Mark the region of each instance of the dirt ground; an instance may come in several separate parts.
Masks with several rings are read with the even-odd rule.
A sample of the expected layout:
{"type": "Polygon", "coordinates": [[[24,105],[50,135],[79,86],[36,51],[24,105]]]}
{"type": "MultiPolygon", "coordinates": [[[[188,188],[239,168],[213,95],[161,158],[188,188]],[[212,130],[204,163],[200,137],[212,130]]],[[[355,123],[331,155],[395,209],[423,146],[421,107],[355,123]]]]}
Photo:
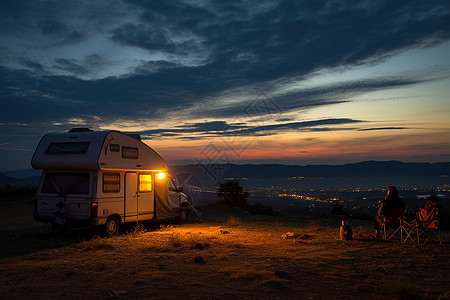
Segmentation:
{"type": "Polygon", "coordinates": [[[325,218],[308,220],[279,217],[252,216],[223,206],[213,205],[201,208],[202,221],[191,214],[187,223],[179,226],[172,225],[127,227],[129,232],[112,238],[99,237],[97,231],[89,229],[72,230],[63,235],[51,231],[49,225],[34,222],[32,218],[33,205],[31,199],[15,199],[0,202],[1,229],[0,234],[0,299],[7,299],[375,299],[450,299],[450,269],[449,232],[440,232],[444,245],[428,244],[421,246],[400,243],[397,239],[392,242],[373,241],[370,237],[372,225],[370,221],[349,220],[355,239],[345,242],[339,240],[339,218],[325,218]],[[289,232],[298,238],[286,239],[282,236],[289,232]]]}

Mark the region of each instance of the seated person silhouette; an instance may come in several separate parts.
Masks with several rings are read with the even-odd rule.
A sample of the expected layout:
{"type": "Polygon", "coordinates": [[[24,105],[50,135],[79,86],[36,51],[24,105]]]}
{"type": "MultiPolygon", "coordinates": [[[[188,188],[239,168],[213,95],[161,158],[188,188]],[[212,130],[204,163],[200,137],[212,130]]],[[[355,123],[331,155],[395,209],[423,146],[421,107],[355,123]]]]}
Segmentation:
{"type": "Polygon", "coordinates": [[[398,192],[396,186],[389,186],[388,188],[387,195],[381,203],[380,207],[377,214],[374,218],[374,222],[375,238],[380,240],[382,227],[384,223],[384,219],[387,215],[386,214],[386,209],[402,209],[404,213],[406,209],[406,205],[404,201],[398,196],[398,192]]]}
{"type": "Polygon", "coordinates": [[[430,195],[424,207],[424,209],[428,212],[429,212],[435,208],[438,204],[438,198],[436,194],[431,194],[433,195],[430,195]]]}

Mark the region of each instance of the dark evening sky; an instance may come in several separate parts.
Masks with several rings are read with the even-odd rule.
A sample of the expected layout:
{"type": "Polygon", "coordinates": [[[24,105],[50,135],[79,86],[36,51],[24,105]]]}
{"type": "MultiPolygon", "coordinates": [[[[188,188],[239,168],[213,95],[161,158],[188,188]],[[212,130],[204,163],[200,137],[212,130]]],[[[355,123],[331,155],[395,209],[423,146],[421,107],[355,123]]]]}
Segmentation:
{"type": "Polygon", "coordinates": [[[146,1],[142,0],[78,1],[2,0],[0,7],[0,171],[29,168],[31,156],[41,136],[49,132],[63,132],[73,127],[88,127],[95,130],[111,129],[139,133],[145,142],[156,150],[172,164],[185,163],[211,159],[211,148],[219,156],[238,163],[334,164],[367,160],[400,160],[408,162],[450,161],[450,1],[320,1],[146,1]]]}

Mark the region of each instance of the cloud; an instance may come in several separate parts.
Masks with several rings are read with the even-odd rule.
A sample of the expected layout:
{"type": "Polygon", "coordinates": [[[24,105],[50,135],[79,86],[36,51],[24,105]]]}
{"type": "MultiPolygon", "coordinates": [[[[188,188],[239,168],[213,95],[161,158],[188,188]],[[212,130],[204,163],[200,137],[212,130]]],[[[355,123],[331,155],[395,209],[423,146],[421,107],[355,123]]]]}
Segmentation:
{"type": "Polygon", "coordinates": [[[112,39],[123,44],[139,47],[150,51],[161,50],[171,53],[184,53],[188,50],[199,49],[188,47],[191,45],[202,44],[199,28],[207,24],[217,16],[207,8],[185,2],[126,1],[132,6],[136,6],[140,13],[136,22],[128,22],[112,30],[112,39]]]}
{"type": "Polygon", "coordinates": [[[68,26],[61,22],[56,20],[44,20],[38,25],[40,25],[42,34],[47,35],[53,35],[59,36],[67,34],[70,30],[68,26]]]}
{"type": "Polygon", "coordinates": [[[44,70],[44,66],[41,64],[31,60],[31,59],[23,57],[23,58],[20,59],[20,61],[23,65],[32,70],[38,73],[42,73],[44,70]]]}
{"type": "Polygon", "coordinates": [[[163,128],[148,130],[137,132],[145,138],[168,136],[195,139],[203,139],[211,137],[232,136],[263,136],[274,135],[283,132],[316,131],[329,131],[354,130],[354,128],[326,127],[329,126],[363,123],[364,121],[345,118],[332,118],[327,119],[299,122],[290,122],[267,125],[261,125],[231,124],[225,121],[217,121],[198,123],[189,123],[168,128],[163,128]]]}
{"type": "MultiPolygon", "coordinates": [[[[72,31],[69,33],[61,39],[53,43],[48,45],[47,47],[57,47],[74,45],[80,42],[87,37],[85,35],[83,32],[76,31],[72,31]]],[[[78,73],[73,73],[76,74],[78,73]]]]}
{"type": "MultiPolygon", "coordinates": [[[[301,77],[323,68],[345,67],[378,62],[411,48],[432,46],[449,40],[450,12],[448,5],[439,1],[412,1],[404,2],[378,1],[374,3],[354,3],[327,1],[304,1],[297,3],[290,1],[244,1],[227,4],[206,1],[202,2],[181,1],[172,3],[130,0],[121,2],[58,1],[58,6],[51,2],[25,2],[17,1],[18,5],[2,4],[4,20],[4,34],[10,33],[12,27],[22,34],[43,34],[40,44],[48,42],[47,46],[60,47],[71,45],[95,34],[101,34],[123,47],[139,48],[153,55],[157,55],[159,61],[166,61],[168,65],[183,65],[191,68],[178,68],[170,74],[179,73],[193,78],[195,82],[209,84],[217,91],[296,76],[301,77]],[[38,11],[48,11],[44,15],[38,11]],[[17,24],[12,20],[21,20],[17,24]]],[[[141,75],[144,68],[139,66],[136,71],[141,75]]],[[[72,74],[76,76],[82,75],[75,70],[72,74]]],[[[158,68],[164,77],[163,68],[158,68]]]]}
{"type": "Polygon", "coordinates": [[[357,64],[382,60],[403,50],[418,46],[429,46],[449,39],[449,32],[441,29],[450,26],[448,6],[436,0],[426,4],[421,1],[411,1],[407,3],[380,1],[374,4],[362,4],[358,5],[326,1],[306,2],[295,4],[290,1],[281,1],[276,4],[265,2],[261,5],[251,1],[247,5],[242,2],[236,5],[226,5],[209,3],[205,5],[196,5],[180,2],[169,4],[152,3],[147,1],[127,1],[143,10],[138,23],[128,23],[113,30],[113,39],[118,42],[151,51],[165,51],[169,53],[176,53],[185,49],[204,49],[204,53],[209,53],[208,66],[221,69],[222,75],[230,79],[244,78],[248,83],[269,80],[281,77],[307,73],[318,68],[357,64]],[[186,47],[186,40],[196,45],[186,47]]]}
{"type": "Polygon", "coordinates": [[[87,72],[87,71],[84,67],[72,60],[64,59],[56,59],[56,65],[53,67],[58,68],[67,71],[70,73],[75,74],[82,74],[87,72]]]}
{"type": "MultiPolygon", "coordinates": [[[[207,103],[221,94],[211,86],[203,86],[191,78],[183,76],[179,73],[178,68],[187,68],[174,66],[156,74],[136,75],[124,78],[113,77],[99,80],[83,80],[68,76],[38,76],[32,72],[21,70],[15,71],[0,67],[0,98],[3,102],[2,119],[6,122],[17,122],[32,123],[36,122],[57,123],[67,123],[71,117],[78,116],[84,119],[91,127],[96,124],[111,123],[111,120],[128,119],[143,123],[147,120],[160,121],[184,122],[185,118],[196,119],[220,119],[235,123],[255,118],[259,116],[266,117],[271,115],[275,119],[283,119],[284,114],[348,101],[347,99],[356,95],[387,88],[402,87],[426,81],[406,78],[364,79],[359,81],[341,82],[320,87],[306,88],[281,94],[254,96],[252,91],[242,101],[230,103],[229,102],[207,103]]],[[[59,68],[78,73],[86,72],[87,68],[105,63],[100,56],[92,56],[88,63],[62,59],[57,60],[59,68]]],[[[30,68],[42,69],[32,61],[25,61],[30,68]]],[[[230,92],[232,97],[239,94],[239,90],[230,92]]],[[[218,123],[206,123],[210,126],[222,126],[218,123]]],[[[268,85],[268,90],[276,88],[268,85]]]]}
{"type": "Polygon", "coordinates": [[[359,131],[370,131],[387,130],[399,130],[410,129],[412,128],[402,127],[378,127],[374,128],[369,128],[359,129],[359,131]]]}
{"type": "MultiPolygon", "coordinates": [[[[311,87],[299,88],[282,93],[277,93],[276,90],[281,85],[288,85],[289,81],[280,84],[276,82],[268,83],[262,88],[269,93],[261,95],[256,94],[259,87],[248,87],[246,99],[237,103],[234,102],[197,108],[193,114],[198,117],[208,115],[220,118],[254,117],[258,115],[273,115],[283,119],[283,114],[302,111],[320,107],[330,105],[348,102],[356,96],[371,92],[388,89],[411,86],[417,84],[433,81],[433,78],[411,78],[398,76],[396,77],[372,78],[363,78],[359,80],[344,81],[332,83],[315,87],[311,87]]],[[[237,90],[236,94],[240,94],[237,90]]]]}
{"type": "Polygon", "coordinates": [[[239,129],[243,127],[242,125],[235,125],[229,124],[225,121],[210,121],[212,122],[194,123],[188,123],[184,125],[180,125],[175,127],[180,128],[186,129],[191,132],[193,131],[202,132],[220,132],[226,130],[234,130],[239,129]]]}

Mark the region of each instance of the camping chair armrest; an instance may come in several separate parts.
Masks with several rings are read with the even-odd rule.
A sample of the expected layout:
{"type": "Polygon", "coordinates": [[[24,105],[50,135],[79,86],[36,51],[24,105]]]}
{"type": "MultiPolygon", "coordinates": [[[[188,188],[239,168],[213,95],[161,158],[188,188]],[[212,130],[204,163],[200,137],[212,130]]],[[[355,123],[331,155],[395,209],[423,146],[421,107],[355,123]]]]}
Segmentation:
{"type": "MultiPolygon", "coordinates": [[[[393,222],[394,218],[390,218],[391,220],[391,222],[388,222],[388,217],[384,216],[382,218],[381,216],[381,220],[385,225],[386,223],[393,224],[393,222]]],[[[399,223],[400,225],[401,223],[403,219],[404,218],[399,217],[398,216],[396,221],[400,222],[399,223]]]]}
{"type": "Polygon", "coordinates": [[[416,220],[414,220],[411,222],[409,222],[403,219],[400,219],[400,224],[403,226],[411,228],[415,227],[417,225],[416,220]]]}

